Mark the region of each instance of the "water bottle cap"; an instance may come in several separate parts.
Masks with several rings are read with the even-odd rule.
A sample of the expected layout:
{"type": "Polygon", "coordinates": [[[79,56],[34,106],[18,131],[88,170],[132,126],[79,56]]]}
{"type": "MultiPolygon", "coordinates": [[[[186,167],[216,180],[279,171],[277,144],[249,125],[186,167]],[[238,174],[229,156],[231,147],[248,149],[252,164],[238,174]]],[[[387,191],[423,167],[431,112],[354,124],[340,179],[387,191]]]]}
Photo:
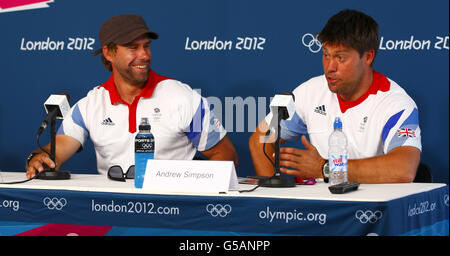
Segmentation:
{"type": "Polygon", "coordinates": [[[339,117],[336,117],[334,123],[334,129],[341,129],[342,131],[342,123],[339,117]]]}
{"type": "Polygon", "coordinates": [[[142,131],[150,131],[151,129],[151,125],[149,123],[148,118],[144,117],[142,119],[141,117],[141,122],[139,126],[139,130],[142,131]]]}
{"type": "Polygon", "coordinates": [[[143,124],[139,125],[139,130],[142,131],[150,131],[151,129],[151,128],[150,124],[142,125],[143,124]]]}

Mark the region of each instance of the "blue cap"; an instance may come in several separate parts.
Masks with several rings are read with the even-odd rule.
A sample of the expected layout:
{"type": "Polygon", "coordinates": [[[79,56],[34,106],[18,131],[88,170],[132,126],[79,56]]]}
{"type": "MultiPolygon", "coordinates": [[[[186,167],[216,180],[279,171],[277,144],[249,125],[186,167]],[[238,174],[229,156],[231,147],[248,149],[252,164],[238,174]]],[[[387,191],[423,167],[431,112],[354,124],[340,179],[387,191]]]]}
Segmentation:
{"type": "Polygon", "coordinates": [[[338,129],[342,130],[342,123],[339,117],[336,117],[334,123],[334,129],[338,129]]]}

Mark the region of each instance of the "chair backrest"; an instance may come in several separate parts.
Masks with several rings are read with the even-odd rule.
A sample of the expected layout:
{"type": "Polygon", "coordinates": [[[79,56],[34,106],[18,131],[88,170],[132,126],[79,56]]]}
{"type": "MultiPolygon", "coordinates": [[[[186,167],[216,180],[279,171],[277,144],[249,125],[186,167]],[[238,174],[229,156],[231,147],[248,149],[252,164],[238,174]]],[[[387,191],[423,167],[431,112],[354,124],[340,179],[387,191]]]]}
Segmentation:
{"type": "Polygon", "coordinates": [[[415,179],[414,178],[413,182],[418,183],[432,183],[432,173],[430,167],[425,164],[421,162],[418,167],[415,179]]]}

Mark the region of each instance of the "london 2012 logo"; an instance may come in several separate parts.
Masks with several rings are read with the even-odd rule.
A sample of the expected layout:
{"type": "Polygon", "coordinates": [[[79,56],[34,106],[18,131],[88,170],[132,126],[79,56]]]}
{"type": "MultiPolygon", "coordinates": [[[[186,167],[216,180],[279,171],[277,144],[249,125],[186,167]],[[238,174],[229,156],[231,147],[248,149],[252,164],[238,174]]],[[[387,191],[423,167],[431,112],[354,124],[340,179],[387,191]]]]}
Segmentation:
{"type": "Polygon", "coordinates": [[[47,4],[55,2],[52,0],[0,0],[0,13],[12,12],[36,9],[44,8],[48,8],[50,6],[47,4]]]}

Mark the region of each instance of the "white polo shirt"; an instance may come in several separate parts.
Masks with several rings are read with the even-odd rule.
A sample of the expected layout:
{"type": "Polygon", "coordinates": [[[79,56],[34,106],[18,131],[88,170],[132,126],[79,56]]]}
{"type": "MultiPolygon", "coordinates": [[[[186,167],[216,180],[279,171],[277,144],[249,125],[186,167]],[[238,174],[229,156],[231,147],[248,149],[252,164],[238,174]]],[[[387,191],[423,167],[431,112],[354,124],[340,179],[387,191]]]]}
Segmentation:
{"type": "Polygon", "coordinates": [[[208,150],[218,143],[225,135],[226,131],[210,110],[207,101],[187,85],[175,80],[161,76],[150,70],[149,78],[146,86],[132,104],[128,104],[121,99],[115,88],[113,75],[102,85],[92,89],[87,95],[76,103],[71,109],[70,116],[64,119],[57,133],[67,135],[76,138],[83,146],[89,136],[95,147],[97,162],[97,168],[100,173],[106,173],[111,166],[120,165],[125,172],[134,162],[134,139],[138,131],[139,124],[142,117],[148,117],[151,127],[151,131],[155,138],[155,159],[192,159],[197,150],[202,151],[208,150]]]}
{"type": "Polygon", "coordinates": [[[321,157],[328,159],[328,138],[332,131],[335,117],[341,117],[343,125],[343,132],[347,135],[348,145],[348,159],[361,159],[385,154],[394,148],[405,145],[416,147],[421,150],[421,140],[417,105],[398,84],[373,70],[373,81],[367,93],[354,102],[345,102],[337,94],[330,92],[325,75],[313,78],[297,87],[293,92],[295,99],[295,113],[291,121],[281,121],[281,138],[285,140],[296,140],[303,134],[309,134],[311,143],[316,147],[321,157]]]}

